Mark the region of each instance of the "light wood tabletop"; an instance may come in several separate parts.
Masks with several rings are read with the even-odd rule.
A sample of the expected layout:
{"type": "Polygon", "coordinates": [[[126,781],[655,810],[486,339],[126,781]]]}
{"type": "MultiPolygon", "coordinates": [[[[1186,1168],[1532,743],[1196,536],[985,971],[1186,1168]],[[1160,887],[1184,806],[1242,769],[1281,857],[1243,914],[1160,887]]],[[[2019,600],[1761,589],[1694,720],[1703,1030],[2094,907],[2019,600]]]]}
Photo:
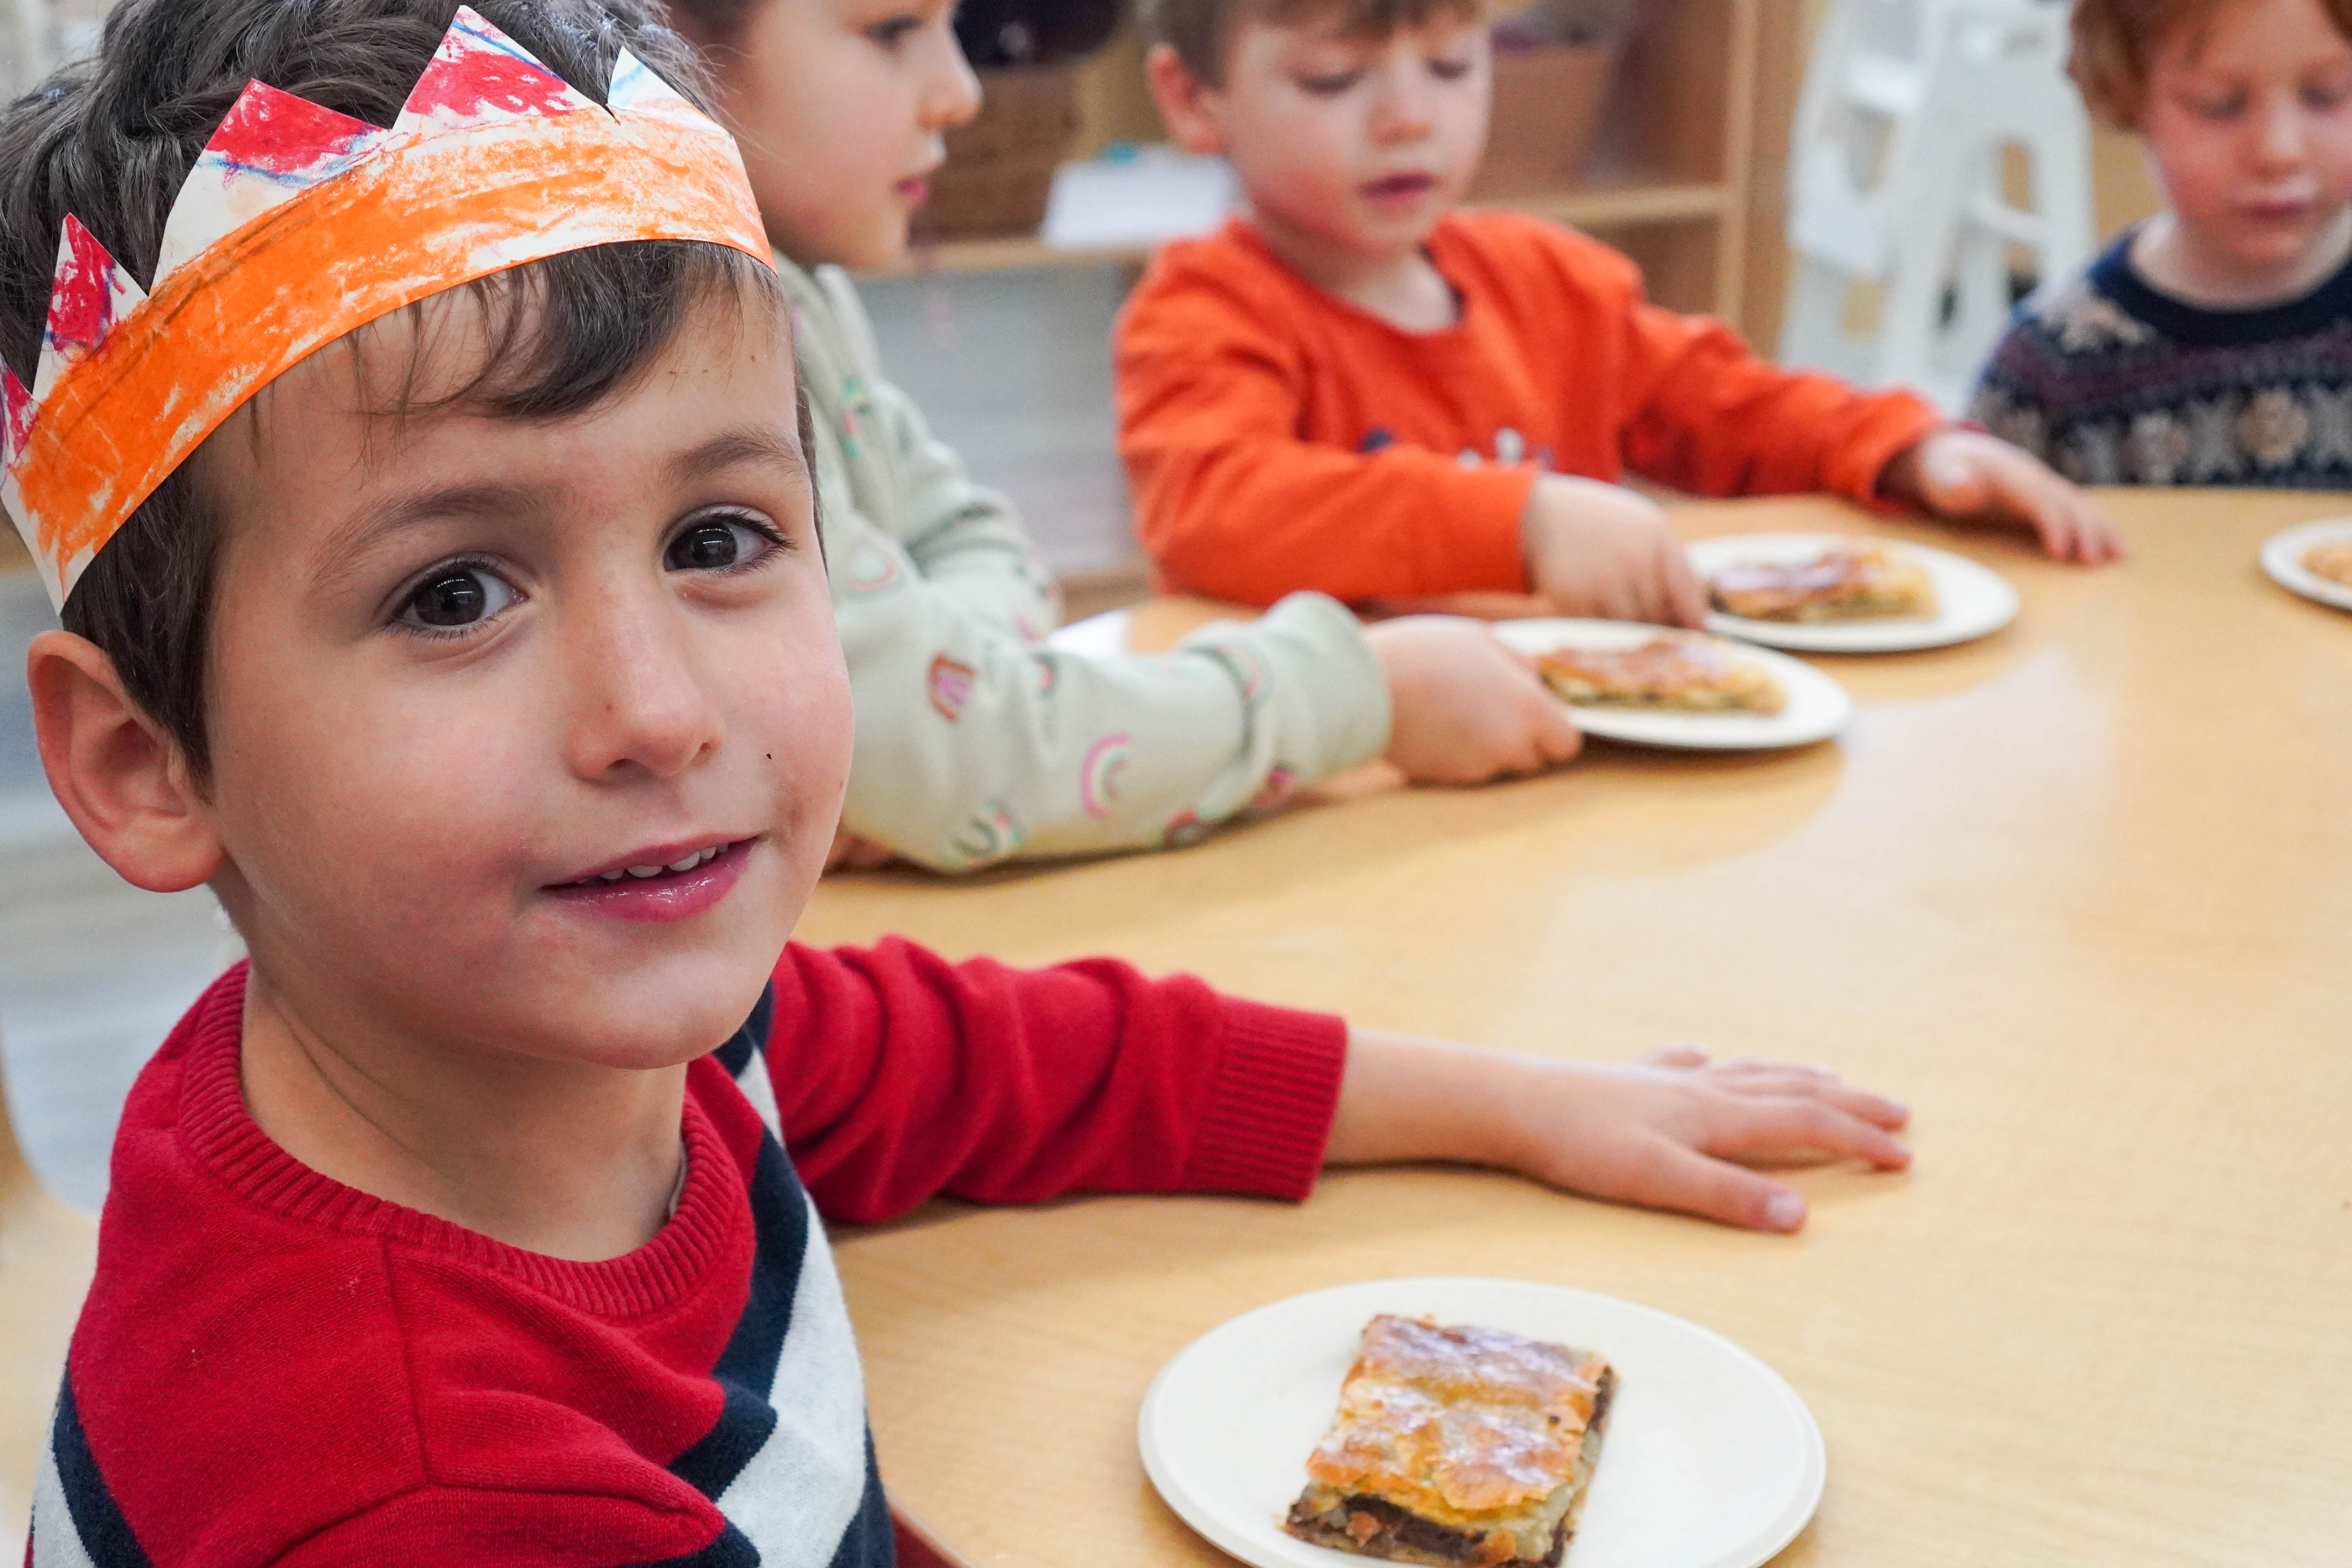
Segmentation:
{"type": "MultiPolygon", "coordinates": [[[[1563,1196],[1496,1173],[1425,1169],[1338,1173],[1303,1206],[1212,1197],[1083,1199],[1023,1211],[936,1205],[902,1223],[838,1237],[887,1483],[980,1567],[1219,1563],[1150,1491],[1134,1438],[1140,1395],[1169,1355],[1234,1313],[1347,1280],[1434,1273],[1520,1277],[1611,1292],[1696,1320],[1762,1355],[1811,1403],[1829,1444],[1827,1495],[1787,1565],[2352,1563],[2352,616],[2292,597],[2259,575],[2255,549],[2276,528],[2352,506],[2323,496],[2138,492],[2107,497],[2135,553],[2112,571],[2058,567],[1996,536],[1884,525],[1995,565],[2022,592],[2020,620],[1980,643],[1926,654],[1822,659],[1860,705],[1840,742],[1787,753],[1700,757],[1601,745],[1554,776],[1469,792],[1400,790],[1362,775],[1331,795],[1183,851],[944,882],[887,873],[829,881],[801,935],[852,942],[896,931],[948,951],[1038,963],[1097,951],[1373,1025],[1529,1052],[1622,1059],[1669,1041],[1828,1064],[1915,1107],[1913,1173],[1800,1172],[1813,1215],[1801,1237],[1775,1238],[1563,1196]]],[[[1864,526],[1832,503],[1696,505],[1678,514],[1688,533],[1864,526]]],[[[1139,643],[1199,621],[1200,607],[1163,603],[1137,616],[1139,643]]]]}

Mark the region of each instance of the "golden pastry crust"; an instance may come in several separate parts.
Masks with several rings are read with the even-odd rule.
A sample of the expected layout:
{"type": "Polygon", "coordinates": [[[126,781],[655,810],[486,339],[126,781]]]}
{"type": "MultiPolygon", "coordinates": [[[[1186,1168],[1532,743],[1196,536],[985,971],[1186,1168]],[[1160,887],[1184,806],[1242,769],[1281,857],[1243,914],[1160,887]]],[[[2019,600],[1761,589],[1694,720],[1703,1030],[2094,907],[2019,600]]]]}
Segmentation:
{"type": "Polygon", "coordinates": [[[1748,619],[1806,623],[1866,618],[1933,616],[1938,608],[1927,572],[1913,558],[1880,543],[1854,542],[1832,544],[1813,557],[1796,561],[1741,563],[1714,574],[1709,582],[1710,600],[1718,610],[1748,619]]]}
{"type": "Polygon", "coordinates": [[[1696,636],[1663,636],[1630,647],[1615,649],[1561,647],[1536,656],[1537,669],[1557,696],[1573,705],[1653,709],[1703,712],[1740,711],[1769,715],[1784,710],[1787,694],[1766,668],[1723,640],[1696,636]]]}
{"type": "Polygon", "coordinates": [[[1496,1331],[1383,1315],[1368,1323],[1333,1425],[1307,1461],[1308,1485],[1290,1510],[1285,1529],[1301,1539],[1369,1555],[1435,1565],[1478,1564],[1485,1568],[1559,1563],[1597,1458],[1614,1386],[1614,1371],[1596,1353],[1496,1331]]]}
{"type": "Polygon", "coordinates": [[[2322,542],[2309,548],[2303,557],[2302,565],[2314,575],[2343,586],[2352,587],[2352,540],[2322,542]]]}

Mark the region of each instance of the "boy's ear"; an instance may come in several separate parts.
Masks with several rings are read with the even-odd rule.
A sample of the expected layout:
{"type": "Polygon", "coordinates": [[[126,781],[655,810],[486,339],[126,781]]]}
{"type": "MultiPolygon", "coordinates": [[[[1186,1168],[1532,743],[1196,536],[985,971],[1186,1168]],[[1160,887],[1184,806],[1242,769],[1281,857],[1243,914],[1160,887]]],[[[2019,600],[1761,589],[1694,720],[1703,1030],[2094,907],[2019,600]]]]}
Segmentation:
{"type": "Polygon", "coordinates": [[[222,848],[179,746],[130,699],[110,656],[84,637],[59,630],[36,637],[27,655],[27,676],[39,752],[51,789],[82,837],[110,867],[133,885],[152,891],[180,891],[207,881],[222,861],[222,848]]]}
{"type": "Polygon", "coordinates": [[[1201,154],[1221,155],[1227,150],[1224,133],[1215,111],[1214,93],[1186,67],[1171,45],[1163,42],[1152,45],[1145,60],[1146,79],[1158,110],[1172,139],[1186,152],[1201,154]]]}

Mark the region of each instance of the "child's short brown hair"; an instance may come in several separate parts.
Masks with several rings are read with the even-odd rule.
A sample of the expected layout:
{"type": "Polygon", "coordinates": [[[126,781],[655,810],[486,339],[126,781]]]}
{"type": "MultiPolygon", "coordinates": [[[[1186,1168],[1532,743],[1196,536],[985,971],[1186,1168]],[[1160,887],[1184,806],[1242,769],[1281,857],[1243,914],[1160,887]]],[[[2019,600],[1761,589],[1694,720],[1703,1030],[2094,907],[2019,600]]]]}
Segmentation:
{"type": "MultiPolygon", "coordinates": [[[[2148,70],[2162,40],[2182,27],[2201,27],[2225,0],[2074,0],[2071,18],[2072,46],[2066,68],[2093,113],[2121,130],[2136,129],[2144,104],[2148,70]]],[[[2352,40],[2352,0],[2318,0],[2323,10],[2339,33],[2352,40]]]]}
{"type": "Polygon", "coordinates": [[[1381,39],[1404,27],[1422,26],[1444,15],[1475,18],[1486,13],[1486,0],[1140,0],[1139,19],[1148,39],[1169,45],[1192,76],[1212,87],[1222,86],[1225,53],[1235,27],[1246,20],[1289,26],[1328,16],[1338,16],[1345,37],[1381,39]]]}

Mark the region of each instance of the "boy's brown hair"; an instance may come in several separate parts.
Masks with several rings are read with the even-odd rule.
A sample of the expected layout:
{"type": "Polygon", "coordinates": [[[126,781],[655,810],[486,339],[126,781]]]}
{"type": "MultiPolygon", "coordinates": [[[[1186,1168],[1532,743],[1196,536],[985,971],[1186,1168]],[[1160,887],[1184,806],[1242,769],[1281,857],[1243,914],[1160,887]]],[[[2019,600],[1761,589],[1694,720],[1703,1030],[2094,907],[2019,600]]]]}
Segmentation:
{"type": "MultiPolygon", "coordinates": [[[[2071,16],[2072,45],[2066,68],[2094,114],[2121,130],[2136,130],[2145,100],[2149,68],[2162,42],[2180,28],[2202,28],[2225,0],[2074,0],[2071,16]]],[[[2352,40],[2352,0],[2318,0],[2322,9],[2339,33],[2352,40]]]]}
{"type": "Polygon", "coordinates": [[[1486,0],[1140,0],[1139,16],[1147,39],[1169,45],[1192,76],[1213,88],[1223,86],[1225,55],[1235,29],[1244,21],[1289,26],[1330,16],[1339,17],[1343,37],[1381,40],[1402,28],[1423,26],[1441,16],[1478,17],[1486,10],[1486,0]]]}

